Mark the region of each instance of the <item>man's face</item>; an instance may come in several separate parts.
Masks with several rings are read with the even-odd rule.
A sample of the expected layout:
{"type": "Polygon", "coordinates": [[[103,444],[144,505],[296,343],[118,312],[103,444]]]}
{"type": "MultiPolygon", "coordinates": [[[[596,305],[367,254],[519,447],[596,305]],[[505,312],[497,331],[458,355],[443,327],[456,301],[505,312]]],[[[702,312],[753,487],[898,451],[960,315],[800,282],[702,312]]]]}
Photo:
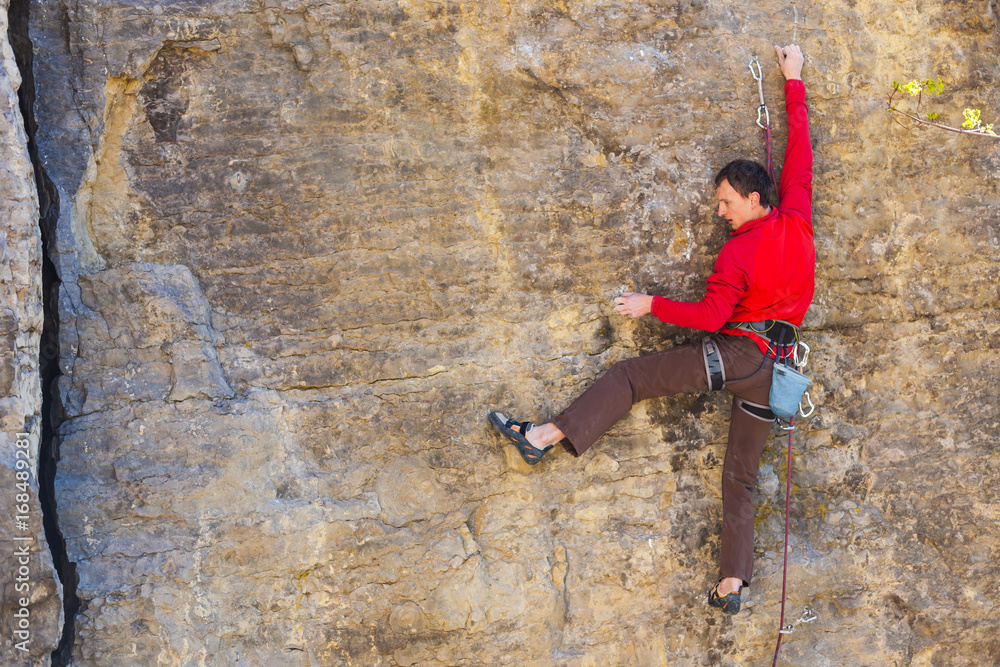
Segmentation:
{"type": "MultiPolygon", "coordinates": [[[[760,217],[755,200],[741,195],[729,184],[728,180],[724,180],[717,188],[716,195],[719,202],[718,215],[726,219],[733,231],[737,230],[744,224],[749,221],[760,217]]],[[[751,193],[752,198],[757,193],[751,193]]]]}

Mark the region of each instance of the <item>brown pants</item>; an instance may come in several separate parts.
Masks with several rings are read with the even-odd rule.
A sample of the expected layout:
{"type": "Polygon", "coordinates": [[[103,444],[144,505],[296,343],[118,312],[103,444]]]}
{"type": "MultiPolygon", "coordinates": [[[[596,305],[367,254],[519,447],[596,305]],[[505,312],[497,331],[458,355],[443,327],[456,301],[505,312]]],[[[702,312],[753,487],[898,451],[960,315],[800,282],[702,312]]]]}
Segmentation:
{"type": "MultiPolygon", "coordinates": [[[[767,407],[773,361],[765,358],[755,343],[747,337],[713,334],[710,338],[717,343],[723,362],[727,391],[734,395],[726,455],[722,475],[723,525],[721,539],[720,578],[735,577],[749,585],[752,574],[754,534],[754,490],[761,454],[773,424],[739,408],[742,401],[767,407]]],[[[566,436],[578,457],[637,403],[648,398],[668,396],[678,393],[708,391],[709,385],[702,341],[617,363],[552,421],[566,436]]]]}

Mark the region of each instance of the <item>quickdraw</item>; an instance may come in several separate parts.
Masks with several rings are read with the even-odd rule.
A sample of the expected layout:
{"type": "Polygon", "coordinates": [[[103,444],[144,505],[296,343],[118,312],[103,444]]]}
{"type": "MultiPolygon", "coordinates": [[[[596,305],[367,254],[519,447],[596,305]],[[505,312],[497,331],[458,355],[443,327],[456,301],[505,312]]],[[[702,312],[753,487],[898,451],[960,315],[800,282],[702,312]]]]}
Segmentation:
{"type": "Polygon", "coordinates": [[[782,629],[778,632],[781,634],[791,634],[796,626],[802,623],[808,623],[817,619],[818,617],[812,609],[808,606],[806,606],[802,614],[798,620],[782,627],[782,629]]]}
{"type": "Polygon", "coordinates": [[[757,125],[762,129],[766,148],[767,158],[767,170],[775,186],[775,191],[777,191],[777,180],[774,175],[772,154],[773,152],[773,143],[768,108],[765,102],[763,90],[763,79],[761,67],[758,57],[754,56],[749,63],[749,68],[752,75],[757,84],[760,104],[757,109],[757,125]],[[756,64],[756,70],[753,68],[756,64]]]}

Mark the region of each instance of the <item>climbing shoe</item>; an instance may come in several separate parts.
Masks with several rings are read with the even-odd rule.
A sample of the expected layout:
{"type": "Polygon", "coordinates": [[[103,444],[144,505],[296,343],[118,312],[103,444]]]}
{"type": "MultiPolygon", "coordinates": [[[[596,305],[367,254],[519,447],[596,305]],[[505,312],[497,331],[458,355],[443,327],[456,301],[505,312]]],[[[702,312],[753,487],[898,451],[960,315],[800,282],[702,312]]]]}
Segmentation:
{"type": "Polygon", "coordinates": [[[710,591],[708,601],[710,606],[722,609],[724,613],[732,615],[736,614],[740,611],[741,603],[741,595],[742,585],[739,591],[731,593],[723,597],[718,594],[718,584],[710,591]]]}
{"type": "Polygon", "coordinates": [[[487,415],[490,421],[498,431],[513,443],[524,461],[530,465],[536,465],[547,452],[552,449],[553,445],[549,445],[543,449],[538,449],[532,446],[525,436],[534,425],[530,422],[518,422],[497,411],[492,411],[487,415]]]}

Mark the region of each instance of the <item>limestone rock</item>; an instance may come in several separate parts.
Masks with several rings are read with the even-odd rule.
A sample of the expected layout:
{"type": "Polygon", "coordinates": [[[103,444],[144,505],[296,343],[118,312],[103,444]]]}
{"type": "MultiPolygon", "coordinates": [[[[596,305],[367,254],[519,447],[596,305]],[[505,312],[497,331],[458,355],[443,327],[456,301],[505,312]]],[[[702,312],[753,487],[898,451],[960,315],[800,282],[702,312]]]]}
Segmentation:
{"type": "Polygon", "coordinates": [[[385,513],[385,521],[391,525],[401,527],[414,520],[425,520],[447,509],[447,492],[442,488],[434,471],[420,460],[409,457],[403,457],[391,463],[380,470],[375,485],[375,489],[379,502],[385,513]]]}
{"type": "Polygon", "coordinates": [[[63,625],[62,591],[46,537],[39,494],[39,446],[42,430],[41,395],[39,363],[43,319],[39,206],[28,145],[25,121],[19,106],[18,92],[23,83],[12,46],[22,47],[9,22],[9,0],[0,0],[0,189],[0,375],[0,498],[4,519],[0,524],[0,546],[2,569],[0,580],[0,614],[5,634],[0,649],[0,663],[9,664],[48,665],[49,654],[58,646],[63,625]]]}
{"type": "MultiPolygon", "coordinates": [[[[718,555],[719,483],[730,407],[725,395],[681,396],[640,404],[580,461],[559,450],[536,467],[527,466],[486,424],[489,408],[540,421],[556,413],[615,361],[700,336],[649,320],[623,322],[610,303],[623,287],[696,300],[727,233],[716,217],[711,177],[730,158],[764,156],[748,62],[761,54],[779,161],[785,137],[780,74],[769,60],[771,41],[803,45],[814,140],[817,292],[805,324],[819,413],[796,430],[788,606],[793,621],[807,604],[820,616],[785,639],[783,662],[798,665],[972,664],[998,661],[996,606],[998,373],[997,264],[1000,259],[996,146],[970,137],[901,129],[883,112],[892,79],[942,75],[949,88],[936,102],[954,116],[965,104],[998,114],[996,19],[985,4],[946,2],[778,4],[759,2],[472,2],[283,0],[192,2],[31,0],[40,155],[60,198],[58,234],[49,250],[60,276],[61,454],[56,489],[62,532],[79,574],[74,664],[211,664],[410,665],[414,664],[735,665],[764,663],[774,649],[780,600],[785,444],[779,437],[768,446],[757,501],[757,568],[744,613],[728,619],[705,606],[718,555]]],[[[34,272],[7,232],[13,271],[34,272]]]]}

